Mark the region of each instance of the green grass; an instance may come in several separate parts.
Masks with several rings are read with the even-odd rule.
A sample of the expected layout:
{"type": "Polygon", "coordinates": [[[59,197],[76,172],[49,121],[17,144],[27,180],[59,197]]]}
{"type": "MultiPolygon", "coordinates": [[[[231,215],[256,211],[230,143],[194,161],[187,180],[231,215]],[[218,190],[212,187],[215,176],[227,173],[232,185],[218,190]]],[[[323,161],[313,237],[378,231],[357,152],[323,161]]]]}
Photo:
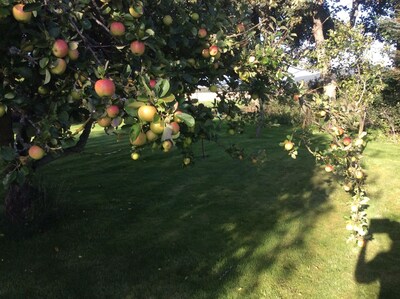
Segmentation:
{"type": "MultiPolygon", "coordinates": [[[[16,237],[4,228],[0,243],[0,298],[376,298],[381,288],[377,280],[367,284],[359,284],[354,277],[359,250],[346,243],[347,234],[343,217],[348,215],[348,195],[334,184],[330,176],[314,164],[312,157],[302,150],[297,160],[291,160],[278,144],[286,135],[285,128],[267,128],[260,139],[254,138],[251,130],[244,136],[227,137],[223,142],[227,144],[235,143],[251,151],[266,148],[268,160],[261,166],[255,166],[249,162],[233,160],[213,143],[206,143],[207,159],[200,158],[200,147],[196,148],[197,159],[194,167],[182,168],[180,153],[147,152],[137,161],[131,161],[129,145],[123,140],[119,141],[98,131],[94,132],[84,153],[57,161],[45,167],[40,173],[42,180],[56,198],[57,208],[53,218],[36,233],[16,237]]],[[[370,142],[365,159],[369,175],[368,186],[371,199],[370,218],[389,219],[400,223],[400,177],[397,172],[400,167],[399,145],[370,142]]],[[[390,243],[398,244],[400,237],[390,225],[381,226],[376,230],[375,241],[368,245],[367,257],[370,261],[377,253],[390,250],[390,243]],[[395,237],[394,243],[387,235],[389,230],[395,237]]],[[[400,251],[379,263],[383,269],[395,265],[391,278],[393,295],[398,290],[400,261],[400,251]]]]}

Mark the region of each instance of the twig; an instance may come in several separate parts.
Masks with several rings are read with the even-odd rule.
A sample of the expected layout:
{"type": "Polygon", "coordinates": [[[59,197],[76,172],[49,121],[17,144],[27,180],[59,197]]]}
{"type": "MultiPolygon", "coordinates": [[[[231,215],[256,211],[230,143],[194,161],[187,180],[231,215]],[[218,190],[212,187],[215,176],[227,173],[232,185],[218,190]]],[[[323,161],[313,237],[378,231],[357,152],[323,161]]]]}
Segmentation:
{"type": "Polygon", "coordinates": [[[89,50],[92,54],[97,63],[100,65],[102,64],[100,60],[95,52],[92,48],[87,39],[79,29],[72,18],[73,17],[69,17],[70,22],[72,26],[73,26],[75,30],[82,39],[88,48],[89,50]]]}

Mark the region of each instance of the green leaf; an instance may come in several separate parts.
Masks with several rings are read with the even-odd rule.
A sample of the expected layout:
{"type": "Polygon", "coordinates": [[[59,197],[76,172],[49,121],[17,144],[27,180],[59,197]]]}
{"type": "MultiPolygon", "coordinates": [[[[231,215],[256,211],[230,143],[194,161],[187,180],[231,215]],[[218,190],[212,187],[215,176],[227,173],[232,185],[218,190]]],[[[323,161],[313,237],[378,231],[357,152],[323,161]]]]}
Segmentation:
{"type": "Polygon", "coordinates": [[[13,172],[8,173],[3,180],[3,184],[6,189],[17,177],[17,175],[16,171],[11,171],[13,172]]]}
{"type": "Polygon", "coordinates": [[[150,29],[146,29],[145,33],[146,32],[149,36],[154,36],[155,34],[154,30],[150,29]]]}
{"type": "Polygon", "coordinates": [[[135,123],[137,124],[133,124],[130,131],[130,140],[134,141],[139,136],[141,129],[141,127],[139,123],[135,123]]]}
{"type": "Polygon", "coordinates": [[[47,68],[46,71],[44,84],[45,85],[49,83],[51,79],[51,74],[49,70],[47,68]]]}
{"type": "Polygon", "coordinates": [[[158,82],[155,88],[158,92],[158,97],[161,98],[165,96],[169,91],[170,89],[170,85],[169,80],[165,79],[163,79],[158,82]]]}
{"type": "Polygon", "coordinates": [[[4,95],[5,100],[6,99],[14,99],[15,98],[15,94],[12,92],[10,92],[4,95]]]}
{"type": "Polygon", "coordinates": [[[14,149],[10,147],[1,147],[0,150],[0,156],[3,160],[7,161],[11,161],[15,159],[17,156],[17,155],[14,149]]]}
{"type": "Polygon", "coordinates": [[[181,113],[179,114],[175,114],[176,117],[181,120],[189,127],[193,127],[195,124],[195,119],[190,115],[185,113],[181,113]]]}
{"type": "Polygon", "coordinates": [[[48,65],[49,59],[48,57],[46,57],[42,58],[39,62],[39,66],[43,69],[48,65]]]}
{"type": "Polygon", "coordinates": [[[31,3],[24,5],[23,10],[25,12],[31,12],[39,10],[42,6],[42,3],[38,2],[34,3],[31,3]]]}

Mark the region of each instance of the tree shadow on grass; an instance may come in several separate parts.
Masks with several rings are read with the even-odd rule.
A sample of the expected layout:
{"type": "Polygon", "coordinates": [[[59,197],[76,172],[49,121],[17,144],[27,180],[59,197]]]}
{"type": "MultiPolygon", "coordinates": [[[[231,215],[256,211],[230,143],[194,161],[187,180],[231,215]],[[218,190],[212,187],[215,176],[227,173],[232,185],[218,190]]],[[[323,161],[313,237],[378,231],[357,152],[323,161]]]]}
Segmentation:
{"type": "Polygon", "coordinates": [[[364,284],[379,281],[380,287],[379,298],[400,298],[400,223],[386,219],[371,219],[370,231],[373,235],[380,234],[387,234],[392,242],[389,251],[381,251],[375,255],[372,259],[367,261],[368,241],[366,244],[360,251],[355,272],[356,282],[364,284]]]}
{"type": "Polygon", "coordinates": [[[11,275],[0,280],[8,297],[26,296],[33,298],[233,298],[283,297],[282,285],[295,273],[298,262],[313,258],[307,249],[306,236],[313,230],[315,221],[330,210],[331,206],[327,200],[330,186],[315,168],[313,158],[305,156],[293,161],[276,144],[277,136],[285,136],[284,130],[280,129],[257,139],[250,139],[249,144],[268,148],[270,152],[268,162],[259,168],[249,163],[232,160],[216,146],[208,145],[209,158],[198,162],[193,168],[185,169],[179,168],[181,156],[173,154],[166,158],[163,154],[145,155],[141,161],[128,161],[128,151],[113,152],[114,144],[94,138],[86,151],[97,150],[100,155],[82,155],[49,167],[45,172],[52,179],[63,168],[64,180],[73,179],[66,203],[71,216],[63,220],[62,225],[38,237],[25,240],[23,249],[18,242],[9,242],[7,250],[0,250],[6,259],[5,268],[11,275]],[[17,286],[10,279],[19,274],[26,284],[17,286]],[[77,164],[85,168],[84,176],[78,176],[77,164]],[[18,254],[25,255],[18,263],[11,262],[18,254]],[[102,151],[113,154],[101,156],[102,151]]]}

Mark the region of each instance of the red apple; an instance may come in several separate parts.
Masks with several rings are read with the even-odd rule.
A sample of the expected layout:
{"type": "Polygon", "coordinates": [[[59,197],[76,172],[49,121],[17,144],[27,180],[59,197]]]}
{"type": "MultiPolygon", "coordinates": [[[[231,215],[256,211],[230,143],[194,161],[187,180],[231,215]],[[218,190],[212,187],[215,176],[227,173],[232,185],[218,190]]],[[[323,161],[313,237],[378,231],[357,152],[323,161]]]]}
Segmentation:
{"type": "Polygon", "coordinates": [[[97,120],[97,124],[102,127],[109,127],[112,121],[113,120],[109,117],[102,117],[97,120]]]}
{"type": "Polygon", "coordinates": [[[57,39],[54,43],[52,49],[52,51],[53,55],[59,58],[62,58],[68,55],[69,48],[67,43],[63,40],[61,39],[57,39]]]}
{"type": "Polygon", "coordinates": [[[352,143],[352,139],[350,137],[347,137],[343,138],[343,144],[346,146],[350,145],[352,143]]]}
{"type": "Polygon", "coordinates": [[[123,36],[125,33],[125,27],[123,23],[121,22],[112,22],[110,25],[110,31],[113,36],[123,36]]]}
{"type": "Polygon", "coordinates": [[[211,56],[215,56],[219,53],[219,49],[218,46],[214,45],[212,45],[209,49],[209,53],[211,56]]]}
{"type": "Polygon", "coordinates": [[[157,109],[153,106],[149,105],[145,105],[138,108],[138,116],[140,120],[148,122],[152,122],[154,118],[157,113],[157,109]]]}
{"type": "Polygon", "coordinates": [[[198,37],[201,38],[205,38],[207,35],[207,30],[204,28],[200,28],[198,31],[198,37]]]}
{"type": "Polygon", "coordinates": [[[149,82],[150,89],[151,87],[152,89],[156,86],[157,82],[155,79],[151,79],[149,82]]]}
{"type": "Polygon", "coordinates": [[[148,130],[146,133],[146,137],[149,142],[151,142],[157,140],[159,137],[159,135],[155,134],[152,130],[148,130]]]}
{"type": "Polygon", "coordinates": [[[299,101],[300,97],[300,95],[296,94],[293,96],[293,100],[295,101],[299,101]]]}
{"type": "Polygon", "coordinates": [[[115,91],[115,85],[113,81],[109,79],[99,79],[101,80],[97,80],[94,87],[95,89],[96,94],[100,97],[105,97],[114,95],[115,91]]]}
{"type": "Polygon", "coordinates": [[[32,17],[32,12],[23,12],[24,4],[17,4],[13,6],[12,13],[15,19],[20,22],[26,23],[30,22],[30,21],[32,17]]]}
{"type": "Polygon", "coordinates": [[[143,42],[139,41],[133,41],[130,45],[130,49],[131,51],[134,55],[139,56],[143,55],[145,51],[145,44],[143,42]]]}
{"type": "Polygon", "coordinates": [[[70,59],[70,60],[74,61],[78,59],[79,55],[79,51],[76,49],[69,49],[68,52],[68,56],[70,59]]]}
{"type": "Polygon", "coordinates": [[[172,149],[173,145],[172,141],[168,140],[165,140],[162,144],[162,145],[164,152],[168,152],[172,149]]]}
{"type": "Polygon", "coordinates": [[[31,158],[35,160],[39,160],[42,159],[45,153],[43,149],[40,146],[34,145],[29,148],[28,154],[31,158]]]}
{"type": "Polygon", "coordinates": [[[294,145],[294,143],[288,140],[286,142],[285,140],[284,146],[285,150],[289,151],[293,149],[294,145]]]}
{"type": "Polygon", "coordinates": [[[331,165],[326,165],[325,167],[325,171],[328,172],[332,172],[334,169],[335,168],[331,165]]]}
{"type": "Polygon", "coordinates": [[[142,132],[141,131],[135,140],[130,140],[131,144],[137,146],[141,146],[145,144],[146,144],[147,140],[146,134],[142,132]]]}
{"type": "Polygon", "coordinates": [[[171,126],[173,135],[177,134],[180,130],[180,127],[178,123],[176,122],[171,122],[170,125],[171,126]]]}
{"type": "Polygon", "coordinates": [[[67,65],[66,61],[65,60],[61,58],[57,58],[55,65],[50,70],[51,73],[56,75],[60,75],[64,73],[66,69],[67,65]]]}
{"type": "Polygon", "coordinates": [[[119,114],[120,110],[118,106],[116,105],[112,105],[108,107],[107,107],[106,111],[107,115],[111,118],[115,118],[119,114]]]}
{"type": "Polygon", "coordinates": [[[206,48],[202,50],[202,56],[205,58],[209,58],[210,56],[210,54],[209,49],[206,48]]]}
{"type": "Polygon", "coordinates": [[[242,23],[238,23],[240,24],[237,24],[236,28],[238,33],[243,33],[245,30],[245,25],[242,23]]]}

